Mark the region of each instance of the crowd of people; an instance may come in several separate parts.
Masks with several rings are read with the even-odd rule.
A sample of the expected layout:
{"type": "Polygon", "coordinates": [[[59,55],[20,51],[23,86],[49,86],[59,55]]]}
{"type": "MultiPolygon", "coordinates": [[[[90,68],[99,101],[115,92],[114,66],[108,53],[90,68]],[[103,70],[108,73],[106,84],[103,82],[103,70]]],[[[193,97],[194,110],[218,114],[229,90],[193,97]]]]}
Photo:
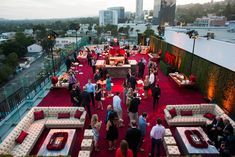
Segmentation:
{"type": "MultiPolygon", "coordinates": [[[[103,105],[102,98],[105,97],[112,97],[113,104],[107,106],[105,123],[106,127],[106,135],[105,139],[108,141],[109,151],[116,151],[116,157],[127,156],[132,156],[136,157],[138,151],[145,151],[142,147],[146,133],[146,128],[150,125],[146,120],[148,116],[146,112],[140,113],[138,109],[141,104],[141,100],[138,91],[140,90],[137,84],[137,80],[144,78],[143,82],[144,98],[146,99],[150,96],[149,91],[151,91],[153,99],[153,108],[155,109],[160,97],[161,91],[158,82],[159,80],[157,75],[158,68],[156,63],[151,61],[147,62],[143,57],[138,63],[138,72],[137,74],[129,69],[123,85],[123,99],[120,98],[120,92],[116,92],[113,97],[112,90],[112,79],[104,67],[97,69],[95,66],[96,61],[99,57],[101,51],[98,46],[94,51],[86,47],[88,65],[91,66],[94,77],[88,80],[86,84],[81,88],[80,85],[79,80],[76,79],[76,74],[71,68],[72,63],[69,57],[66,61],[66,64],[69,76],[69,86],[68,88],[71,94],[71,103],[75,106],[83,106],[86,110],[91,121],[90,126],[94,133],[94,143],[95,151],[99,151],[98,142],[100,138],[99,133],[102,123],[99,119],[97,113],[91,113],[91,106],[98,109],[104,110],[105,105],[103,105]],[[129,123],[128,121],[129,127],[124,138],[121,143],[119,148],[117,150],[117,144],[116,142],[119,137],[119,128],[124,127],[123,112],[127,112],[129,123]],[[122,103],[127,105],[127,111],[123,111],[122,103]],[[148,67],[149,72],[145,77],[145,66],[148,67]],[[92,54],[95,53],[96,57],[92,54]]],[[[159,139],[161,142],[164,135],[164,128],[161,124],[161,120],[158,118],[156,127],[155,125],[151,131],[152,145],[152,150],[149,156],[153,156],[155,145],[160,146],[159,139]],[[161,129],[161,133],[157,132],[161,129]]],[[[158,148],[158,154],[161,152],[158,148]]]]}

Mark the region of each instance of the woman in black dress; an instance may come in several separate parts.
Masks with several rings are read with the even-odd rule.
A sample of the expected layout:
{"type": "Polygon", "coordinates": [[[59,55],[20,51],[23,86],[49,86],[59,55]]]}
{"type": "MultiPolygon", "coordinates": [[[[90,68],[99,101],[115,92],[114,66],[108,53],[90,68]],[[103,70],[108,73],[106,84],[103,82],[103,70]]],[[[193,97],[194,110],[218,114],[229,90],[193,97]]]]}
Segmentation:
{"type": "Polygon", "coordinates": [[[109,142],[109,149],[107,149],[111,151],[115,149],[116,149],[116,141],[118,137],[118,117],[110,115],[109,118],[108,123],[107,121],[106,129],[107,133],[106,138],[109,142]]]}
{"type": "Polygon", "coordinates": [[[95,99],[98,103],[98,110],[100,107],[102,111],[103,109],[103,105],[101,100],[102,92],[101,94],[102,90],[101,85],[98,83],[96,87],[95,95],[95,99]]]}

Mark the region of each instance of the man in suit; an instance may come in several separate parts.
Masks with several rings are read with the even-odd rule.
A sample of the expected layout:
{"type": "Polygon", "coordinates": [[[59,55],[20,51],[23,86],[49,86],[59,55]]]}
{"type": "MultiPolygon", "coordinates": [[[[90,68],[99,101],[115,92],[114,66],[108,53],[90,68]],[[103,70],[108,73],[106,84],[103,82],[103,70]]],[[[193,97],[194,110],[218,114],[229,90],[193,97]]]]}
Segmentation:
{"type": "Polygon", "coordinates": [[[130,103],[129,110],[129,115],[130,121],[135,120],[137,123],[138,119],[138,108],[140,104],[140,99],[135,96],[137,96],[135,92],[133,95],[133,98],[130,103]]]}
{"type": "Polygon", "coordinates": [[[133,153],[133,157],[137,157],[137,153],[139,145],[140,145],[141,139],[141,132],[137,127],[137,122],[134,120],[132,120],[131,123],[131,128],[128,129],[125,136],[125,139],[128,143],[129,147],[132,151],[133,153]]]}
{"type": "Polygon", "coordinates": [[[158,104],[161,93],[161,90],[158,84],[156,84],[152,89],[153,104],[153,109],[157,108],[156,107],[156,102],[158,104]]]}
{"type": "Polygon", "coordinates": [[[229,120],[228,119],[224,119],[224,127],[222,131],[222,136],[224,141],[226,141],[227,140],[229,136],[233,135],[233,132],[234,130],[229,120]]]}
{"type": "Polygon", "coordinates": [[[133,90],[134,92],[136,87],[137,82],[135,76],[135,75],[133,72],[132,75],[130,77],[128,81],[129,81],[130,85],[133,90]]]}
{"type": "Polygon", "coordinates": [[[145,65],[143,62],[143,60],[142,58],[138,64],[139,69],[138,76],[141,78],[143,78],[144,73],[145,65]]]}
{"type": "Polygon", "coordinates": [[[216,145],[218,146],[218,136],[221,136],[222,134],[222,130],[223,132],[224,125],[223,121],[221,117],[216,117],[213,121],[208,127],[208,135],[209,137],[215,144],[216,145]]]}
{"type": "Polygon", "coordinates": [[[83,87],[83,92],[81,92],[80,97],[81,103],[84,108],[87,108],[87,111],[90,118],[91,120],[92,114],[91,116],[90,105],[91,100],[90,95],[86,90],[86,86],[83,87]]]}

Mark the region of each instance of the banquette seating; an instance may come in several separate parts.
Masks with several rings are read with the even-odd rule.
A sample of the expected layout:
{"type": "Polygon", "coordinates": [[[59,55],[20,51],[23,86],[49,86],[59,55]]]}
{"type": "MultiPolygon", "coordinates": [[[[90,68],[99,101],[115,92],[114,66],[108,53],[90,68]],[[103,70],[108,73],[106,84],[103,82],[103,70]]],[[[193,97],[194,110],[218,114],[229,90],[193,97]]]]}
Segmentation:
{"type": "Polygon", "coordinates": [[[209,124],[212,122],[213,118],[214,117],[218,116],[224,119],[228,119],[235,130],[235,122],[226,114],[224,112],[217,104],[183,104],[181,105],[167,105],[164,111],[166,122],[167,122],[169,126],[184,126],[203,125],[209,124]]]}
{"type": "Polygon", "coordinates": [[[24,156],[28,155],[34,146],[43,131],[44,128],[83,128],[85,122],[86,112],[84,108],[82,107],[33,107],[23,118],[18,124],[4,140],[0,145],[0,156],[4,154],[9,154],[15,156],[24,156]],[[18,139],[22,132],[22,131],[26,132],[27,135],[20,144],[16,139],[18,139]],[[43,117],[35,118],[35,113],[39,113],[39,112],[43,113],[43,117]]]}

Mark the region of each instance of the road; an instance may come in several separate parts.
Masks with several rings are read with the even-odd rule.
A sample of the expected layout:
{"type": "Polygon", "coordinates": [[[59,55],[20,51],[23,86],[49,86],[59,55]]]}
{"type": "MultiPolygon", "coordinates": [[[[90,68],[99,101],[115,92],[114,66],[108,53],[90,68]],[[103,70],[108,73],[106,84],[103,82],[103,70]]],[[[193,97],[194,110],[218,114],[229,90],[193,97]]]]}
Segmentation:
{"type": "Polygon", "coordinates": [[[42,55],[34,61],[28,69],[25,69],[19,73],[14,76],[14,78],[13,78],[4,85],[1,87],[0,92],[0,102],[7,96],[11,95],[13,93],[18,89],[22,87],[23,85],[27,85],[34,81],[36,78],[37,74],[41,71],[44,66],[44,55],[42,55]]]}

